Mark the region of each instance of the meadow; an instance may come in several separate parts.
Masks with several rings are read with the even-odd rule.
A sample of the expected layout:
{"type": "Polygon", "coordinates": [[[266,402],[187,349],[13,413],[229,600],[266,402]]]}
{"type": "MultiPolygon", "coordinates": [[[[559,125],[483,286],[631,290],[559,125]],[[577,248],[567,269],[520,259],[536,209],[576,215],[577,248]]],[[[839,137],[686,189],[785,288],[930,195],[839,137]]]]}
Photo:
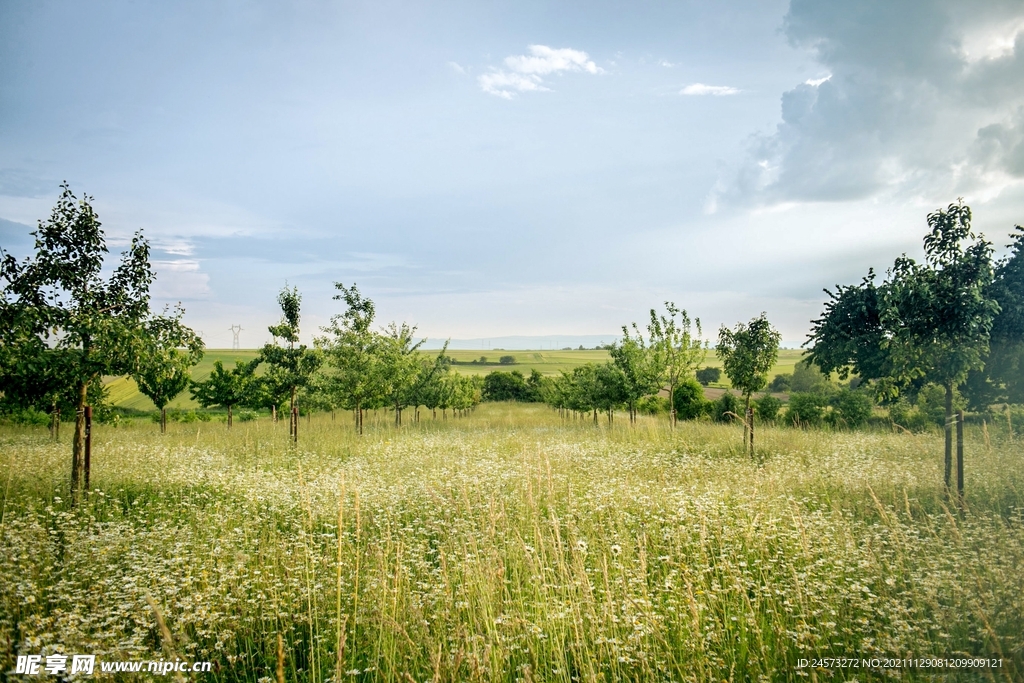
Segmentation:
{"type": "Polygon", "coordinates": [[[484,403],[468,417],[409,422],[397,431],[386,414],[377,415],[360,439],[345,412],[302,419],[299,444],[290,444],[286,425],[263,418],[227,429],[221,422],[170,424],[166,435],[144,420],[95,427],[91,494],[75,508],[67,502],[68,443],[53,443],[44,428],[0,426],[0,671],[12,671],[16,653],[89,652],[104,658],[213,660],[209,681],[276,681],[279,660],[286,681],[566,681],[1024,680],[1024,465],[1020,441],[996,426],[967,430],[967,499],[963,511],[951,506],[942,487],[942,435],[937,431],[920,434],[760,428],[757,460],[744,456],[738,426],[692,422],[670,431],[665,419],[566,421],[540,404],[484,403]],[[799,660],[820,657],[943,657],[960,655],[1000,657],[1002,668],[964,671],[798,668],[799,660]],[[171,637],[165,641],[147,596],[157,605],[171,637]]]}

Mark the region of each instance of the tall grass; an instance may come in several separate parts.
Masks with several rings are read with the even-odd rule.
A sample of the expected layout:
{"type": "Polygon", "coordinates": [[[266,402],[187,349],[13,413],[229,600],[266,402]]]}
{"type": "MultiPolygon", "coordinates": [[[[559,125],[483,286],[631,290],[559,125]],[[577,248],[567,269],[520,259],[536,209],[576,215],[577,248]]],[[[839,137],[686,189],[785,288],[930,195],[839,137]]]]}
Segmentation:
{"type": "MultiPolygon", "coordinates": [[[[967,510],[951,508],[942,487],[941,436],[762,428],[757,462],[744,457],[737,427],[683,423],[672,432],[661,421],[565,422],[542,406],[486,404],[468,418],[420,421],[395,431],[385,416],[361,439],[343,413],[302,422],[298,447],[289,444],[285,423],[173,424],[164,436],[150,423],[96,431],[92,495],[75,509],[64,500],[69,445],[48,443],[45,430],[6,428],[0,433],[0,483],[5,489],[0,526],[0,669],[11,671],[16,653],[92,653],[106,659],[159,659],[164,643],[146,596],[153,596],[180,657],[215,661],[214,681],[274,681],[280,663],[287,681],[647,681],[798,680],[809,671],[795,668],[799,658],[833,656],[915,656],[969,654],[1003,657],[1003,668],[963,678],[1024,679],[1024,464],[1019,442],[990,427],[988,437],[968,431],[967,510]]],[[[836,672],[837,679],[880,680],[884,672],[836,672]]]]}

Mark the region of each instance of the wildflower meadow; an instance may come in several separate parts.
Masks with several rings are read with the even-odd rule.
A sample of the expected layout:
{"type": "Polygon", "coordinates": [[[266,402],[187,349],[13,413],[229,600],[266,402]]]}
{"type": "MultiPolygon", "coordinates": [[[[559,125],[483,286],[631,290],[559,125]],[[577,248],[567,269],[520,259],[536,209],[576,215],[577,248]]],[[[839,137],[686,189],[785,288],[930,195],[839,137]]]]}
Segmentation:
{"type": "Polygon", "coordinates": [[[639,416],[637,423],[565,419],[541,404],[484,403],[465,417],[421,418],[396,428],[382,411],[358,436],[350,415],[325,413],[302,419],[303,440],[293,443],[284,424],[262,417],[227,428],[222,422],[172,423],[164,435],[149,421],[96,426],[93,437],[91,490],[76,507],[67,500],[67,443],[54,443],[44,428],[5,426],[0,433],[0,671],[12,672],[17,654],[82,652],[119,659],[178,658],[213,662],[203,681],[551,681],[1024,680],[1024,465],[1020,440],[997,426],[967,427],[967,502],[955,507],[942,484],[942,434],[763,427],[754,459],[744,451],[735,426],[691,421],[672,429],[664,420],[639,416]],[[995,669],[815,668],[801,660],[844,658],[986,657],[1001,661],[995,669]]]}

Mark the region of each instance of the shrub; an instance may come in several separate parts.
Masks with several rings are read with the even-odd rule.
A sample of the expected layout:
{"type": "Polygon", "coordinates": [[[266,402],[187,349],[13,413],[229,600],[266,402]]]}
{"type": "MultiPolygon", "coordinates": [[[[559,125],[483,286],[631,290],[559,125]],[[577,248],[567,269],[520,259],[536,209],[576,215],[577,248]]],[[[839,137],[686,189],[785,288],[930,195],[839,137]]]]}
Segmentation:
{"type": "Polygon", "coordinates": [[[766,394],[754,402],[755,407],[758,417],[764,421],[775,421],[782,406],[782,401],[770,395],[766,394]]]}
{"type": "Polygon", "coordinates": [[[238,420],[241,422],[246,422],[255,421],[259,418],[256,412],[251,410],[241,410],[238,415],[238,420]]]}
{"type": "Polygon", "coordinates": [[[732,413],[742,418],[741,414],[743,409],[739,398],[727,391],[717,400],[711,405],[711,415],[714,420],[720,422],[729,422],[737,418],[727,413],[732,413]]]}
{"type": "Polygon", "coordinates": [[[902,398],[889,406],[889,415],[892,422],[897,425],[913,432],[918,432],[925,431],[932,427],[934,423],[929,417],[907,401],[902,398]]]}
{"type": "Polygon", "coordinates": [[[785,393],[791,390],[792,376],[787,374],[776,374],[768,387],[768,391],[776,393],[785,393]]]}
{"type": "Polygon", "coordinates": [[[674,395],[675,407],[677,418],[686,420],[695,419],[708,413],[711,403],[705,399],[702,385],[695,379],[689,378],[684,380],[675,388],[674,395]]]}
{"type": "MultiPolygon", "coordinates": [[[[916,402],[919,411],[932,423],[941,427],[945,425],[945,388],[935,384],[927,384],[919,391],[916,402]]],[[[954,389],[953,406],[953,411],[962,410],[966,407],[966,403],[959,391],[954,389]]]]}
{"type": "Polygon", "coordinates": [[[504,355],[499,358],[499,364],[504,365],[511,365],[516,363],[516,358],[511,355],[504,355]]]}
{"type": "Polygon", "coordinates": [[[706,367],[696,371],[696,380],[702,385],[707,386],[712,383],[716,383],[720,380],[722,372],[720,368],[714,367],[706,367]]]}
{"type": "Polygon", "coordinates": [[[796,426],[817,426],[821,424],[825,414],[828,403],[827,399],[822,393],[802,392],[796,392],[791,395],[786,416],[788,422],[796,426]]]}
{"type": "Polygon", "coordinates": [[[844,388],[832,397],[830,402],[833,409],[827,416],[829,423],[835,426],[856,427],[862,425],[870,418],[872,409],[872,402],[869,396],[864,393],[844,388]]]}
{"type": "Polygon", "coordinates": [[[484,379],[482,395],[484,401],[530,401],[539,400],[534,396],[535,392],[530,389],[523,374],[517,370],[510,372],[496,371],[489,373],[484,379]]]}
{"type": "Polygon", "coordinates": [[[648,396],[640,399],[635,406],[638,413],[649,415],[659,415],[668,413],[668,399],[660,396],[648,396]]]}

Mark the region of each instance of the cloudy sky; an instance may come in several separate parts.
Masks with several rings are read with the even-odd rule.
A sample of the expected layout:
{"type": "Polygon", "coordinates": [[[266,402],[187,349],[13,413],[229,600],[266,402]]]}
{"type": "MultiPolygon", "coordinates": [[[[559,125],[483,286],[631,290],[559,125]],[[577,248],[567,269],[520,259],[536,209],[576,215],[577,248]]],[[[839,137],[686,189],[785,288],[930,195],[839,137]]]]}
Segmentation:
{"type": "Polygon", "coordinates": [[[275,294],[286,282],[303,292],[307,338],[335,312],[332,282],[355,283],[377,303],[382,321],[406,319],[431,338],[482,338],[506,335],[609,335],[668,298],[703,319],[706,333],[766,311],[788,342],[800,342],[821,307],[823,286],[856,281],[871,266],[884,270],[900,252],[918,254],[928,212],[964,196],[975,212],[975,226],[1001,246],[1013,223],[1024,223],[1024,2],[841,2],[827,0],[643,3],[571,2],[89,2],[13,0],[0,3],[0,247],[27,255],[34,225],[49,214],[63,180],[92,196],[114,250],[141,227],[155,246],[158,303],[181,301],[211,347],[230,346],[229,324],[242,324],[242,346],[261,345],[277,316],[275,294]]]}

